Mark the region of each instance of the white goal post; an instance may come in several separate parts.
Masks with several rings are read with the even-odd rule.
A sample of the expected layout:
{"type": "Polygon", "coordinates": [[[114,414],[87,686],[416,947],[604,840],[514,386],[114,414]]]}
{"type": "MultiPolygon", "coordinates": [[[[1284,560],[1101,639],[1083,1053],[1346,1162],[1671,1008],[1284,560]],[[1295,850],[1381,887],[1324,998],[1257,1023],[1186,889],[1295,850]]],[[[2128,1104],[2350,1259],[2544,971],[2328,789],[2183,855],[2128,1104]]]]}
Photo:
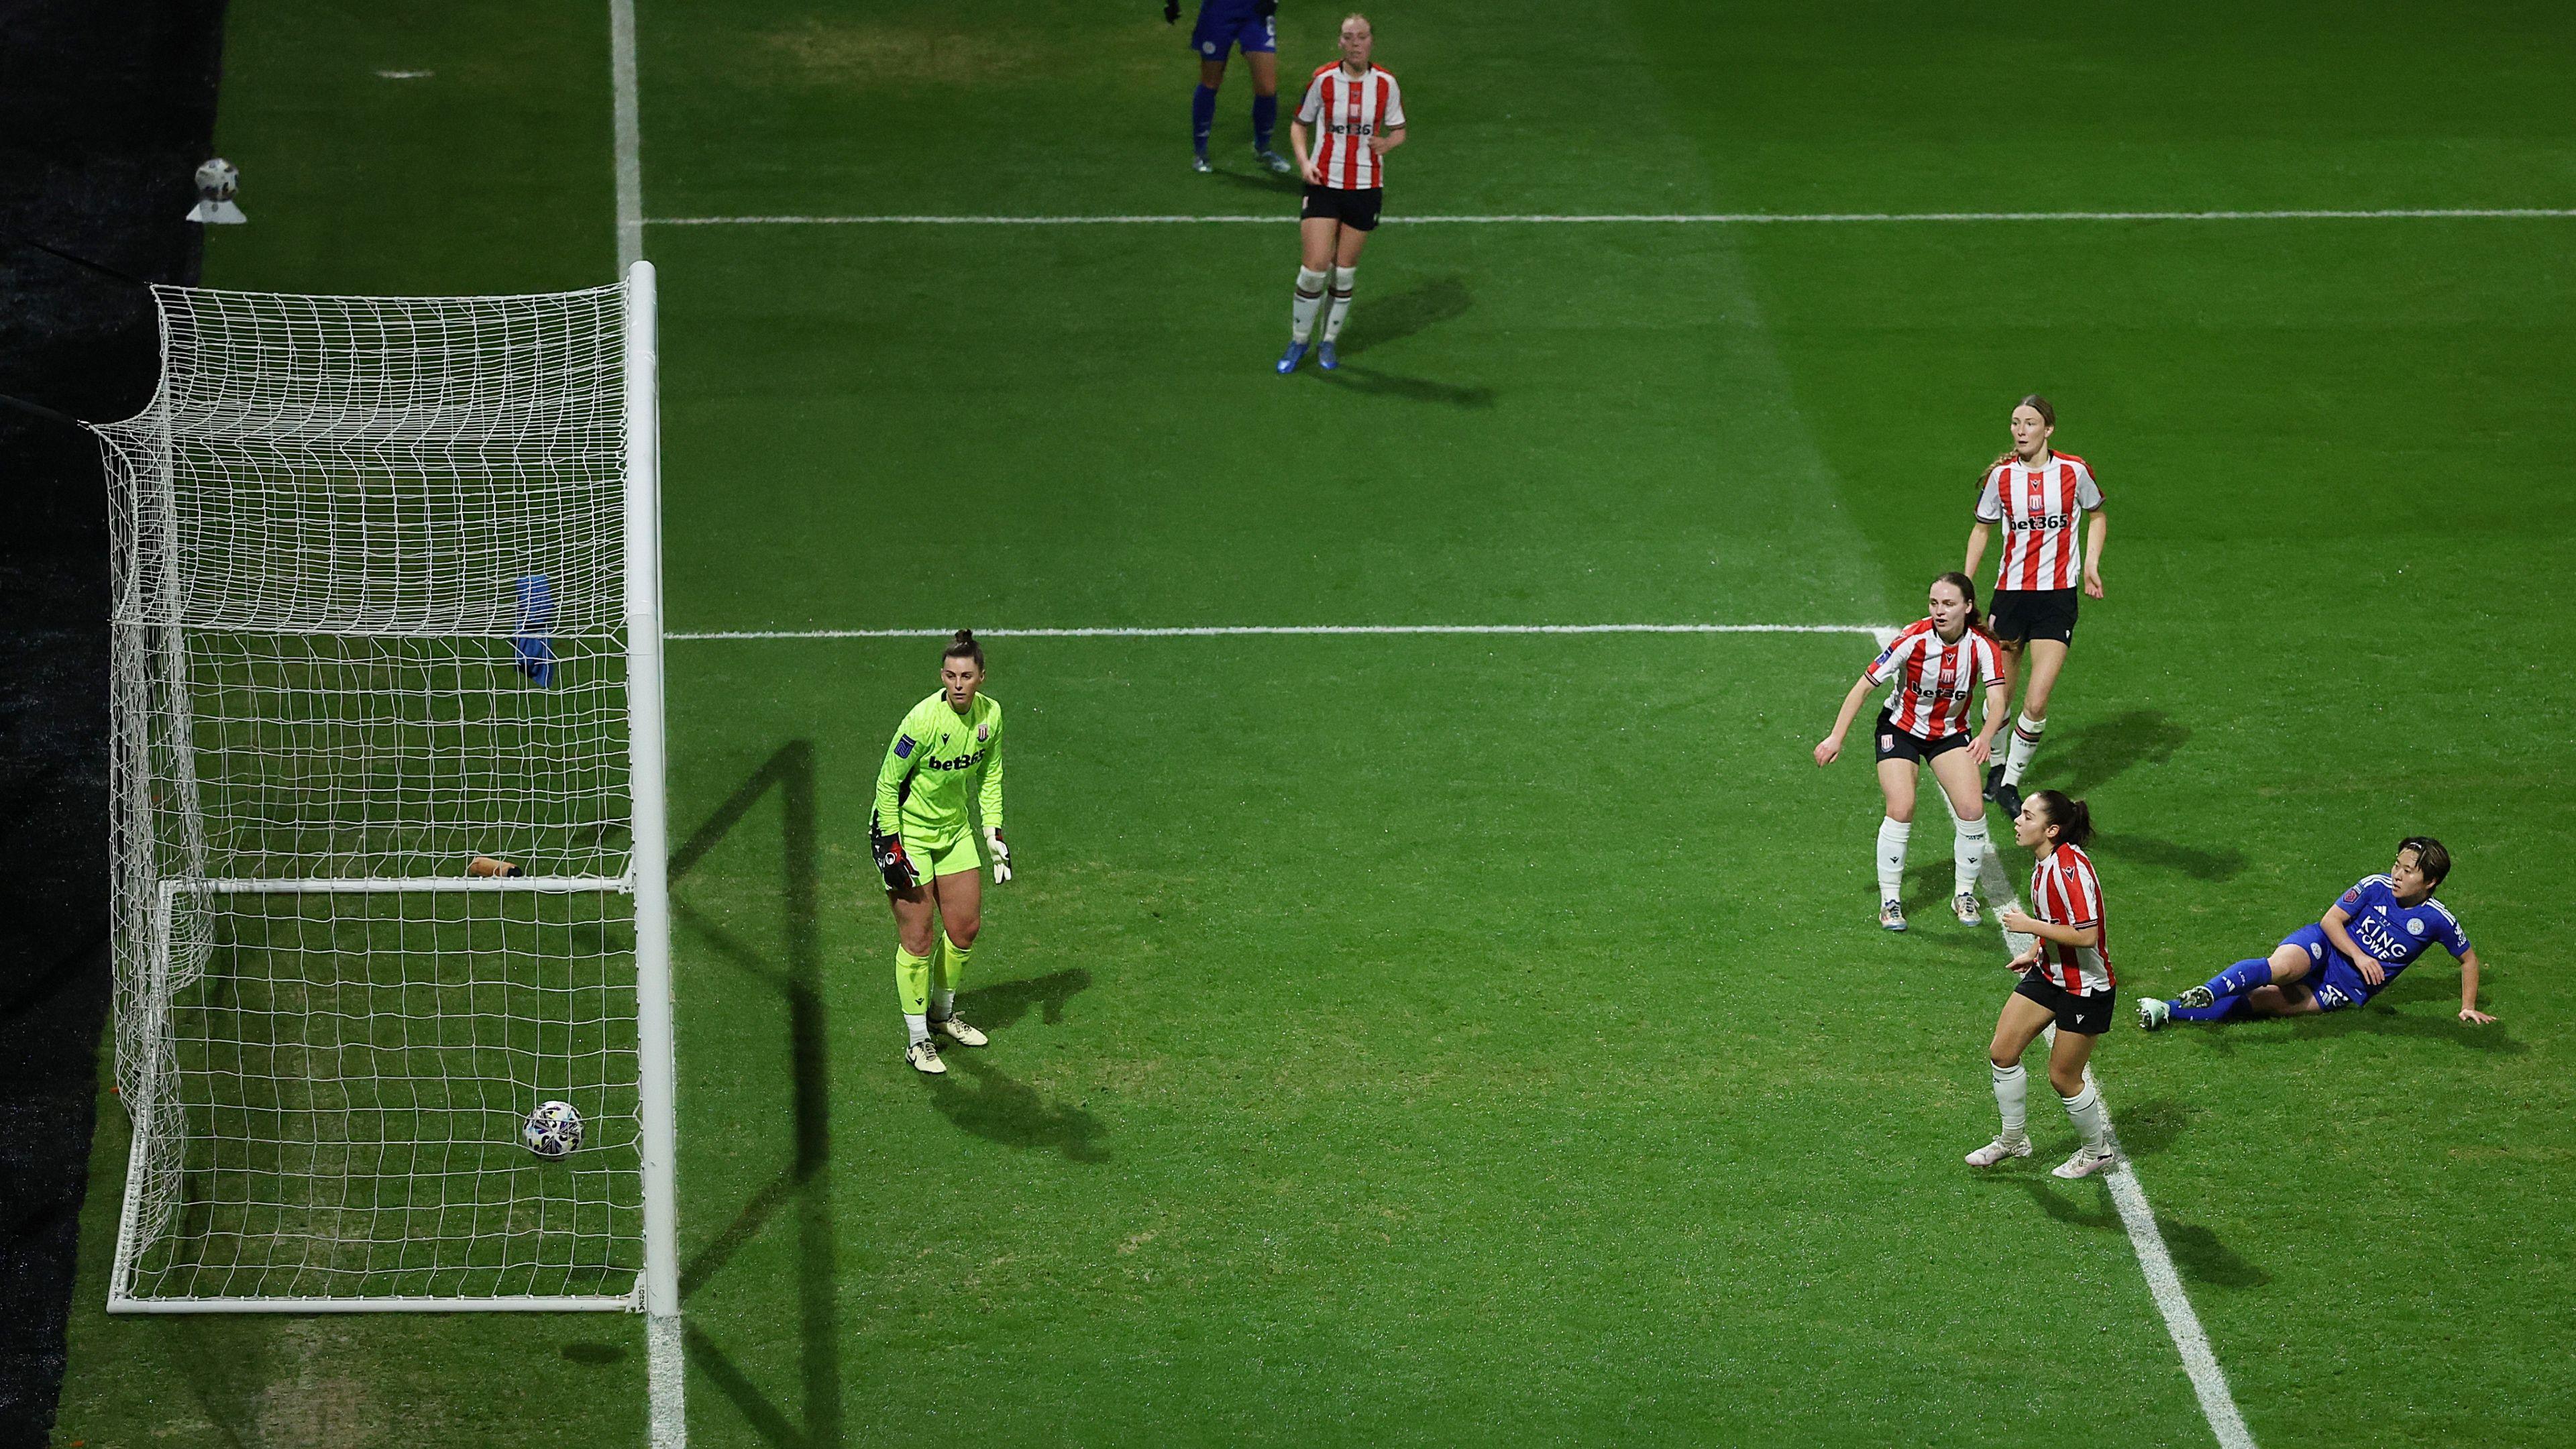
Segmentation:
{"type": "Polygon", "coordinates": [[[117,1082],[134,1131],[108,1304],[111,1312],[626,1310],[648,1315],[655,1445],[679,1443],[679,1362],[660,598],[655,273],[639,261],[617,286],[551,295],[461,298],[313,297],[159,286],[162,382],[138,416],[98,427],[109,475],[114,578],[112,740],[117,1082]],[[559,1098],[581,1114],[583,1145],[554,1161],[523,1147],[519,1127],[539,1102],[559,1098]]]}

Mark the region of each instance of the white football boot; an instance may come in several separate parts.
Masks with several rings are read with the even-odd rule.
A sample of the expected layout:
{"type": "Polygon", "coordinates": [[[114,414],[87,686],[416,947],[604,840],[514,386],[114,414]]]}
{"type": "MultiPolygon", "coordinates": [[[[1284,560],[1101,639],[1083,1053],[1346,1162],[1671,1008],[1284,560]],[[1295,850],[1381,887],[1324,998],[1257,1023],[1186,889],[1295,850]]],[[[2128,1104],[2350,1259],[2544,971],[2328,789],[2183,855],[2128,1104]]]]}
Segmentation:
{"type": "Polygon", "coordinates": [[[2052,1170],[2053,1175],[2062,1179],[2080,1179],[2098,1174],[2117,1163],[2119,1156],[2117,1150],[2107,1145],[2101,1148],[2080,1147],[2062,1164],[2052,1170]]]}
{"type": "Polygon", "coordinates": [[[930,1039],[912,1043],[906,1048],[905,1059],[917,1072],[926,1075],[941,1075],[947,1071],[939,1056],[936,1045],[930,1039]]]}
{"type": "Polygon", "coordinates": [[[948,1038],[965,1047],[982,1047],[988,1044],[989,1038],[987,1034],[964,1021],[962,1017],[953,1013],[945,1017],[933,1019],[930,1024],[933,1031],[948,1038]]]}
{"type": "Polygon", "coordinates": [[[2032,1155],[2033,1148],[2027,1136],[2010,1137],[2000,1135],[1988,1144],[1967,1154],[1964,1159],[1969,1165],[1981,1168],[1994,1166],[2007,1158],[2026,1157],[2032,1155]]]}
{"type": "Polygon", "coordinates": [[[2170,1003],[2156,998],[2143,998],[2136,1004],[2140,1028],[2145,1031],[2157,1031],[2170,1020],[2170,1003]]]}

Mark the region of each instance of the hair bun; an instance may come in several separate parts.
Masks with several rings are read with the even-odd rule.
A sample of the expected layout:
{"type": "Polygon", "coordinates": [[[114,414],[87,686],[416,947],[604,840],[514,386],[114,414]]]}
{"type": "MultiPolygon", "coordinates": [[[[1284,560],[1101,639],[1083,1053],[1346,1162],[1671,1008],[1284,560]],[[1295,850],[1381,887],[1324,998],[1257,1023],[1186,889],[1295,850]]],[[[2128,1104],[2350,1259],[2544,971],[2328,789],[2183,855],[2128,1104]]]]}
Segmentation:
{"type": "Polygon", "coordinates": [[[971,629],[958,629],[954,635],[954,641],[960,643],[968,643],[973,642],[973,635],[971,629]]]}

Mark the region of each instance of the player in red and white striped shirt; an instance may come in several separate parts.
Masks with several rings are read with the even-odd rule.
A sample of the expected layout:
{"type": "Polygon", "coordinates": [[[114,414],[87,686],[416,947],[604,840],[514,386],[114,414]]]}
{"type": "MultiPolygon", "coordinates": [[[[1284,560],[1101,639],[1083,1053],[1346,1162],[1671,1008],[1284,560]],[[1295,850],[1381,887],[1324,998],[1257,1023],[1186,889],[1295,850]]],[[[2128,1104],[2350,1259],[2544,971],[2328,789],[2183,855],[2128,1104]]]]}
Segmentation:
{"type": "Polygon", "coordinates": [[[1324,323],[1317,364],[1326,371],[1338,368],[1337,343],[1354,291],[1356,262],[1381,213],[1385,154],[1404,142],[1407,124],[1400,89],[1393,75],[1369,63],[1374,34],[1367,17],[1355,14],[1345,18],[1340,31],[1341,60],[1316,70],[1291,125],[1291,141],[1306,184],[1301,220],[1301,258],[1292,310],[1292,341],[1276,366],[1280,374],[1292,373],[1306,354],[1329,279],[1331,302],[1324,323]]]}
{"type": "Polygon", "coordinates": [[[1830,734],[1814,748],[1820,767],[1837,758],[1847,731],[1870,691],[1893,680],[1894,686],[1875,723],[1876,758],[1887,810],[1878,830],[1876,867],[1881,898],[1879,924],[1890,932],[1907,929],[1900,891],[1921,763],[1928,761],[1954,813],[1954,914],[1963,925],[1982,923],[1973,886],[1989,843],[1977,771],[1991,755],[1992,738],[2004,714],[2005,686],[1995,642],[1981,630],[1972,580],[1954,572],[1937,578],[1928,593],[1929,616],[1900,632],[1848,692],[1830,734]],[[1967,732],[1971,702],[1981,688],[1985,694],[1984,726],[1971,740],[1967,732]]]}
{"type": "Polygon", "coordinates": [[[2102,891],[2092,863],[2081,847],[2093,832],[2087,807],[2056,790],[2034,792],[2014,819],[2015,839],[2036,856],[2032,887],[2037,917],[2007,907],[2000,915],[2004,928],[2034,936],[2033,945],[2013,961],[2023,978],[2000,1012],[1988,1052],[2002,1127],[1995,1139],[1965,1158],[1977,1168],[2032,1154],[2026,1130],[2026,1076],[2021,1060],[2031,1043],[2052,1028],[2048,1074],[2083,1142],[2054,1175],[2071,1179],[2094,1175],[2117,1161],[2106,1112],[2086,1069],[2097,1038],[2111,1027],[2116,1000],[2102,891]]]}
{"type": "Polygon", "coordinates": [[[1982,481],[1963,571],[1974,578],[1995,527],[2007,534],[1993,594],[1993,631],[2004,650],[2008,682],[2018,682],[2025,649],[2030,659],[2021,712],[2003,760],[1989,773],[1984,793],[2018,814],[2018,786],[2044,729],[2050,696],[2069,649],[2077,616],[2079,575],[2085,597],[2104,597],[2099,565],[2108,530],[2101,490],[2084,459],[2050,449],[2055,422],[2054,408],[2042,396],[2030,395],[2017,405],[2009,419],[2014,446],[1990,465],[1982,481]],[[2078,518],[2090,512],[2088,542],[2078,547],[2078,518]]]}

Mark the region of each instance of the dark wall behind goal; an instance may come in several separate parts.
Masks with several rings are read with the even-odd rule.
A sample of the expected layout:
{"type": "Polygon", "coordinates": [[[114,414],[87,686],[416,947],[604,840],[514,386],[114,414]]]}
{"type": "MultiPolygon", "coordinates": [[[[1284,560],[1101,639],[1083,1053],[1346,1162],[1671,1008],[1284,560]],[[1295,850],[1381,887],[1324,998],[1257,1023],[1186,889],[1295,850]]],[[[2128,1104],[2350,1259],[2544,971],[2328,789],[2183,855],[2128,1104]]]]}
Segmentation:
{"type": "MultiPolygon", "coordinates": [[[[108,536],[100,453],[94,438],[57,420],[0,407],[0,822],[0,1449],[46,1444],[65,1367],[65,1338],[108,999],[108,536]]],[[[217,0],[0,0],[0,394],[69,416],[99,421],[131,415],[151,396],[158,367],[154,312],[142,282],[195,282],[203,237],[182,218],[194,201],[192,170],[211,153],[225,6],[217,0]]]]}

